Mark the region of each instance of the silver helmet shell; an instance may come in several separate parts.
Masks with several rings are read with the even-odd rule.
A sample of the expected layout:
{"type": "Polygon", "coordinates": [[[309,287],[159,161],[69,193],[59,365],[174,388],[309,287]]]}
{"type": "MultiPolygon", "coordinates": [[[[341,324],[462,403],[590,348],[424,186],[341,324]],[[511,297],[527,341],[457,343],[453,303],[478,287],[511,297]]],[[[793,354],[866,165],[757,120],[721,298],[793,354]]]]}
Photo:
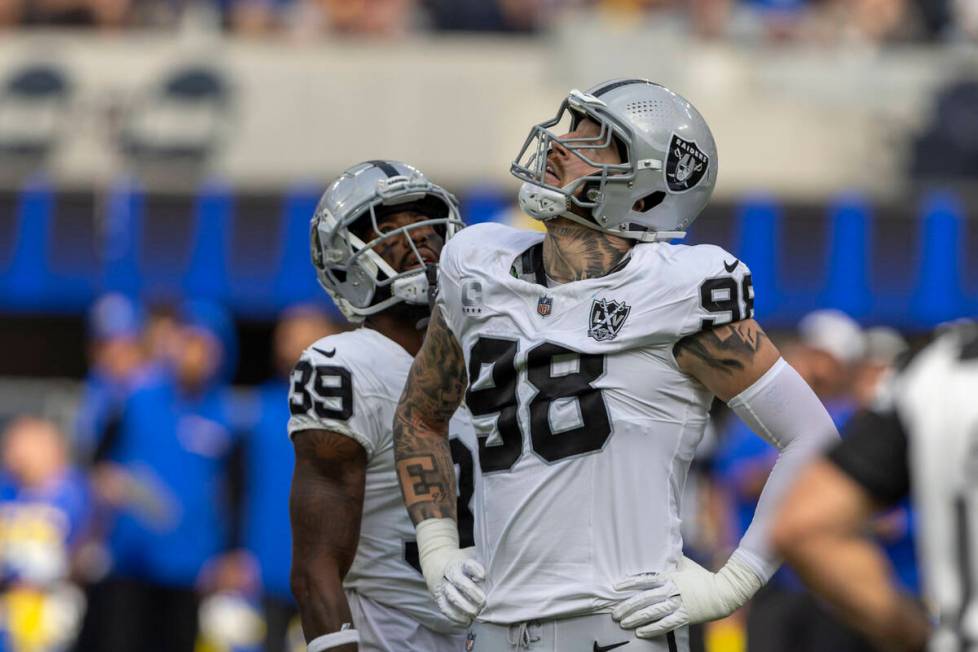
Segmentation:
{"type": "Polygon", "coordinates": [[[705,120],[689,101],[665,87],[644,79],[621,79],[602,83],[584,92],[572,90],[562,103],[556,116],[533,127],[511,169],[511,173],[524,182],[520,192],[520,204],[530,216],[543,220],[561,216],[605,232],[642,241],[651,241],[684,237],[686,230],[706,205],[715,186],[717,175],[717,154],[715,141],[705,120]],[[547,157],[555,143],[597,170],[562,187],[546,183],[547,157]],[[550,129],[564,123],[569,116],[572,129],[585,117],[600,125],[598,136],[565,138],[550,129]],[[588,151],[616,144],[623,157],[620,164],[597,163],[589,158],[588,151]]]}
{"type": "Polygon", "coordinates": [[[453,195],[431,181],[416,168],[401,161],[365,161],[351,167],[329,185],[319,202],[311,221],[311,256],[319,282],[348,320],[354,323],[401,302],[421,305],[429,303],[429,280],[433,265],[424,259],[411,236],[413,230],[430,226],[447,241],[462,225],[457,200],[453,195]],[[430,217],[386,232],[365,242],[357,233],[379,234],[378,215],[384,207],[414,207],[430,217]],[[405,238],[417,260],[417,265],[406,271],[396,271],[377,253],[376,248],[396,238],[405,238]]]}

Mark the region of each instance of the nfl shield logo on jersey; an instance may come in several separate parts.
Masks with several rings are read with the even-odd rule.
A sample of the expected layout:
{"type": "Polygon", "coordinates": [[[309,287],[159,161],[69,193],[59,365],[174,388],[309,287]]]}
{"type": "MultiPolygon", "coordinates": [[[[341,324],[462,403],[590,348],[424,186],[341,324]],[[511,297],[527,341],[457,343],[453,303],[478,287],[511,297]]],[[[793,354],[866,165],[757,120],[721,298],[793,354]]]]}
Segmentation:
{"type": "Polygon", "coordinates": [[[471,652],[474,648],[475,640],[476,636],[473,632],[469,632],[466,639],[465,644],[465,652],[471,652]]]}
{"type": "Polygon", "coordinates": [[[630,307],[622,301],[602,299],[594,299],[592,305],[590,313],[590,323],[588,331],[588,335],[597,341],[606,341],[614,339],[621,329],[630,311],[630,307]]]}
{"type": "Polygon", "coordinates": [[[540,316],[546,316],[550,314],[552,309],[553,298],[549,296],[544,296],[539,299],[537,307],[537,311],[540,316]]]}
{"type": "Polygon", "coordinates": [[[694,142],[685,140],[674,134],[671,140],[665,170],[666,181],[670,192],[684,192],[696,186],[706,173],[709,165],[709,158],[694,142]]]}

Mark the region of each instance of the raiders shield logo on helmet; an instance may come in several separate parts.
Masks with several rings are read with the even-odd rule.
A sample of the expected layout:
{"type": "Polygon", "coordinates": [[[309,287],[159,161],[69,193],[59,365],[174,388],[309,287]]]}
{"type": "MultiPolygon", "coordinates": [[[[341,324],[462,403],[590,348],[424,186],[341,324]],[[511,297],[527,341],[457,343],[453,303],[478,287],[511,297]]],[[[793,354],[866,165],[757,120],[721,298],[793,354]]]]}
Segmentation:
{"type": "Polygon", "coordinates": [[[673,133],[670,143],[669,151],[665,168],[665,175],[668,188],[673,192],[684,192],[696,186],[707,172],[710,163],[709,158],[694,142],[685,140],[673,133]]]}
{"type": "Polygon", "coordinates": [[[606,341],[614,339],[621,329],[630,311],[630,307],[622,301],[602,299],[594,299],[592,305],[590,315],[590,325],[587,334],[597,341],[606,341]]]}

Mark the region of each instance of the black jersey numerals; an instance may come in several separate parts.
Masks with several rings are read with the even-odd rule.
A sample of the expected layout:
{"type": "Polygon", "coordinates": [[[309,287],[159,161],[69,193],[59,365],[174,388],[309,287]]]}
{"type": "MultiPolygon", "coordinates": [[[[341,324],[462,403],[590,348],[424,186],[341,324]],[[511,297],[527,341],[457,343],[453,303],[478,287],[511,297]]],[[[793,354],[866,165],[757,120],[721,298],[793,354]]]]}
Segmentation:
{"type": "Polygon", "coordinates": [[[550,343],[542,343],[529,352],[527,361],[529,382],[538,390],[529,405],[533,449],[547,461],[552,462],[568,457],[601,449],[611,432],[610,420],[601,391],[590,384],[604,374],[605,356],[598,354],[576,354],[561,346],[550,343]],[[560,399],[576,399],[581,419],[578,427],[554,434],[550,421],[550,410],[553,402],[560,399]],[[576,370],[555,374],[555,365],[572,365],[576,362],[576,370]]]}
{"type": "Polygon", "coordinates": [[[480,468],[484,472],[507,470],[513,466],[522,453],[522,434],[518,421],[517,386],[517,372],[515,366],[515,358],[517,351],[517,340],[482,337],[474,345],[471,352],[468,372],[469,384],[465,399],[470,411],[476,416],[498,414],[496,425],[499,441],[488,447],[484,439],[479,438],[479,450],[480,468]],[[491,387],[473,391],[472,384],[482,375],[482,368],[491,364],[491,387]]]}
{"type": "MultiPolygon", "coordinates": [[[[527,380],[536,393],[529,402],[531,439],[533,451],[547,462],[554,462],[573,456],[600,450],[612,432],[606,404],[600,390],[591,384],[604,374],[605,355],[579,353],[553,343],[545,342],[531,349],[527,355],[527,380]],[[551,421],[551,409],[558,400],[562,403],[556,406],[578,414],[578,425],[555,433],[551,421]]],[[[484,473],[510,470],[522,454],[523,434],[518,421],[518,373],[515,363],[517,344],[515,340],[487,337],[481,337],[472,348],[469,365],[470,387],[466,394],[466,404],[475,416],[498,415],[495,429],[499,441],[490,442],[486,437],[479,437],[479,453],[480,467],[484,473]],[[490,381],[485,388],[473,389],[472,384],[481,377],[486,366],[491,366],[490,381]]]]}
{"type": "MultiPolygon", "coordinates": [[[[474,517],[471,503],[474,492],[474,460],[472,452],[459,438],[452,436],[449,441],[452,458],[457,468],[457,519],[460,548],[474,546],[474,517]]],[[[418,544],[413,540],[404,542],[404,560],[420,573],[421,569],[418,544]]]]}
{"type": "Polygon", "coordinates": [[[704,318],[701,325],[703,329],[752,318],[754,314],[754,291],[751,274],[746,274],[739,284],[733,277],[722,277],[707,279],[700,287],[700,299],[702,308],[716,317],[704,318]]]}
{"type": "Polygon", "coordinates": [[[292,415],[313,414],[320,418],[328,419],[347,420],[353,415],[353,396],[352,377],[350,371],[344,367],[331,365],[313,365],[308,360],[300,359],[292,373],[292,389],[290,403],[290,411],[292,415]]]}

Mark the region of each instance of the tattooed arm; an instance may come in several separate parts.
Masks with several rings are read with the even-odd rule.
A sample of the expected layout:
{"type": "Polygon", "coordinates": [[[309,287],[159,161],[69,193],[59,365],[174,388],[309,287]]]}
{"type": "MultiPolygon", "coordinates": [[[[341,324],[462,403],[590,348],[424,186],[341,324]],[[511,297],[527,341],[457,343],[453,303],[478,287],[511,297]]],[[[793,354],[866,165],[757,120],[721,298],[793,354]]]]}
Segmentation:
{"type": "Polygon", "coordinates": [[[486,595],[478,585],[485,577],[485,569],[473,558],[473,551],[460,549],[456,509],[455,472],[448,439],[448,423],[461,401],[467,384],[467,375],[461,348],[446,323],[440,309],[435,307],[424,342],[411,368],[406,386],[395,414],[394,435],[396,465],[403,495],[411,519],[415,523],[421,568],[429,590],[443,614],[460,625],[468,626],[484,605],[486,595]]]}
{"type": "MultiPolygon", "coordinates": [[[[303,631],[307,641],[340,630],[342,624],[352,622],[349,606],[342,588],[342,580],[353,561],[358,543],[363,501],[366,467],[366,452],[361,445],[347,436],[324,430],[302,430],[293,435],[296,458],[290,497],[290,515],[293,539],[291,579],[292,590],[298,604],[303,631]]],[[[338,652],[353,652],[358,649],[356,643],[334,648],[338,652]]]]}
{"type": "Polygon", "coordinates": [[[449,421],[460,403],[467,385],[467,375],[460,346],[436,306],[433,312],[423,345],[415,359],[397,409],[393,429],[397,470],[406,506],[415,525],[429,518],[456,518],[455,472],[447,435],[449,421]]]}
{"type": "Polygon", "coordinates": [[[722,400],[727,401],[754,383],[773,366],[780,356],[779,352],[755,320],[748,319],[697,333],[683,338],[674,346],[674,356],[681,370],[698,380],[722,400]]]}
{"type": "Polygon", "coordinates": [[[766,580],[777,568],[779,561],[770,544],[771,522],[780,499],[804,464],[839,436],[831,418],[813,391],[791,366],[781,359],[777,350],[754,320],[743,320],[692,335],[677,343],[674,350],[676,360],[682,370],[699,381],[726,403],[755,432],[780,450],[780,454],[762,490],[753,520],[735,553],[762,579],[766,580]]]}

